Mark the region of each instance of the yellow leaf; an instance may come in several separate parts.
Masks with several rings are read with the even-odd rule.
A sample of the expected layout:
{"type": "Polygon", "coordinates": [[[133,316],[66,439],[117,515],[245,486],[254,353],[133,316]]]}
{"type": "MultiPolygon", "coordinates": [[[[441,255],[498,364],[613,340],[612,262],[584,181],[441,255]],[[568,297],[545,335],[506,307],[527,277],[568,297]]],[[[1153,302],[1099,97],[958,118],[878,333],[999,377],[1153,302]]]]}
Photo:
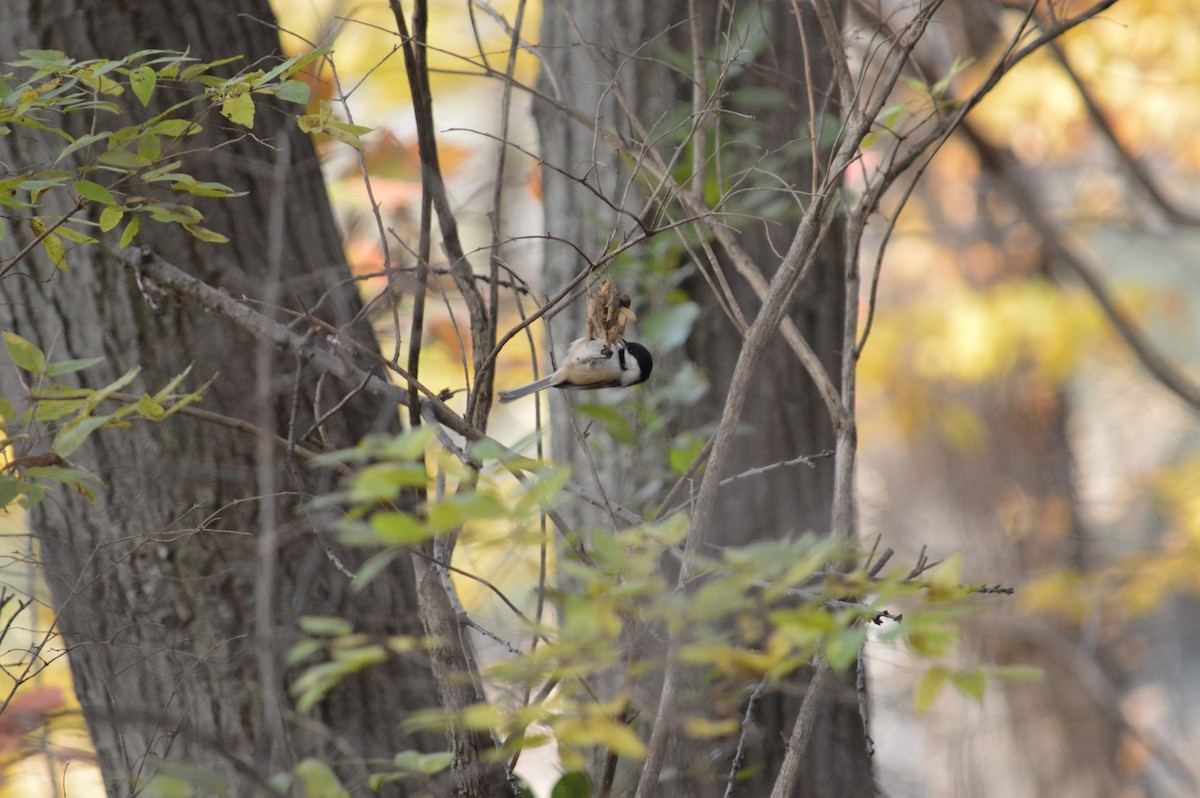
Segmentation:
{"type": "Polygon", "coordinates": [[[135,215],[130,219],[123,232],[119,242],[119,248],[125,248],[132,242],[140,227],[140,218],[135,215]]]}
{"type": "Polygon", "coordinates": [[[695,739],[705,739],[730,735],[738,731],[739,725],[736,719],[712,720],[694,716],[690,716],[683,719],[683,726],[686,736],[695,739]]]}
{"type": "Polygon", "coordinates": [[[485,731],[500,725],[504,715],[500,708],[486,704],[477,704],[465,708],[461,714],[461,721],[464,727],[472,730],[485,731]]]}
{"type": "Polygon", "coordinates": [[[99,219],[99,227],[102,232],[107,232],[112,229],[120,223],[124,216],[124,212],[119,206],[106,206],[101,213],[99,219]]]}
{"type": "Polygon", "coordinates": [[[247,91],[227,97],[223,102],[221,108],[221,114],[235,123],[248,128],[253,128],[255,110],[252,97],[247,91]]]}
{"type": "Polygon", "coordinates": [[[184,228],[193,236],[199,240],[211,243],[226,243],[230,240],[224,235],[204,227],[198,224],[183,224],[184,228]]]}
{"type": "Polygon", "coordinates": [[[944,686],[949,675],[945,668],[937,665],[927,670],[921,677],[914,691],[914,707],[917,714],[922,714],[927,710],[944,686]]]}
{"type": "Polygon", "coordinates": [[[562,744],[578,746],[600,746],[622,756],[639,759],[645,756],[645,746],[637,735],[626,725],[607,717],[599,716],[584,718],[567,716],[558,718],[550,723],[556,737],[562,744]]]}
{"type": "Polygon", "coordinates": [[[65,257],[65,249],[61,239],[57,234],[49,233],[42,241],[42,245],[55,267],[61,270],[66,271],[68,267],[65,257]]]}

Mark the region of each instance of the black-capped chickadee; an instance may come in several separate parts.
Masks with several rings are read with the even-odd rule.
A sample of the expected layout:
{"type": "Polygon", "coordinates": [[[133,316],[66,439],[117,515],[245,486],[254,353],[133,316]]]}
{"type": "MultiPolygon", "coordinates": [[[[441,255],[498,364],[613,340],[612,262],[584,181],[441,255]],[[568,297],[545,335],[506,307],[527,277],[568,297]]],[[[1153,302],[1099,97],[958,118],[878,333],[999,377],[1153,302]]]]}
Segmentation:
{"type": "Polygon", "coordinates": [[[565,390],[592,390],[611,387],[626,387],[642,383],[648,379],[654,366],[650,351],[640,344],[621,340],[610,346],[598,338],[579,338],[570,345],[562,365],[552,374],[524,386],[499,393],[500,402],[506,403],[549,387],[565,390]]]}

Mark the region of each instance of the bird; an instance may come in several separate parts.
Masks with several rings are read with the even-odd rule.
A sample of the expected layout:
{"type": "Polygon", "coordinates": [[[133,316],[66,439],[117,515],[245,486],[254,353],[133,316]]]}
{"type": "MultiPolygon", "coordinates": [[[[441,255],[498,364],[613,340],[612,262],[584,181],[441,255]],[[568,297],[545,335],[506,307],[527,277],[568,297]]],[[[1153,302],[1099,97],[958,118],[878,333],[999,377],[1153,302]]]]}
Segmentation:
{"type": "Polygon", "coordinates": [[[584,337],[576,340],[569,346],[563,364],[550,375],[518,388],[499,392],[500,403],[507,403],[550,387],[566,390],[593,390],[612,387],[626,387],[645,382],[650,376],[653,366],[653,359],[648,349],[639,343],[620,340],[610,345],[600,338],[584,337]]]}

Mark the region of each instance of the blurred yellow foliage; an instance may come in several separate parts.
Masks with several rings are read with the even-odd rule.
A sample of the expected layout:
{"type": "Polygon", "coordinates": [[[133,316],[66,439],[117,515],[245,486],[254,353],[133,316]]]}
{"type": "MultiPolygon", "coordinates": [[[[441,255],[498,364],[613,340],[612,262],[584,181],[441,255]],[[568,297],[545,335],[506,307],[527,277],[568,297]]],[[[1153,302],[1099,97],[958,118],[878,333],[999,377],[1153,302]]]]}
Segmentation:
{"type": "Polygon", "coordinates": [[[1189,545],[1200,545],[1200,458],[1193,458],[1185,463],[1160,470],[1154,480],[1155,494],[1163,506],[1163,514],[1172,519],[1174,527],[1186,540],[1189,545]]]}
{"type": "MultiPolygon", "coordinates": [[[[374,78],[362,86],[377,102],[391,108],[409,95],[402,55],[392,49],[400,43],[393,14],[387,2],[362,3],[351,0],[271,0],[282,29],[319,45],[331,45],[344,91],[348,91],[370,72],[374,78]]],[[[466,59],[478,62],[485,56],[491,69],[504,73],[511,38],[495,20],[479,10],[471,21],[465,4],[453,0],[433,0],[429,4],[428,40],[431,77],[434,93],[469,79],[459,73],[481,74],[481,70],[466,59]]],[[[537,63],[531,54],[519,50],[515,75],[520,80],[529,81],[536,75],[537,63]]],[[[531,3],[526,8],[522,28],[526,32],[539,30],[540,4],[531,3]]],[[[517,0],[500,0],[489,4],[511,24],[518,6],[517,0]]],[[[281,36],[285,46],[296,52],[308,48],[306,43],[286,33],[281,36]]],[[[412,14],[412,2],[400,3],[406,15],[412,14]]],[[[332,75],[326,70],[322,77],[331,81],[332,75]]]]}
{"type": "MultiPolygon", "coordinates": [[[[1138,152],[1154,151],[1191,167],[1200,166],[1200,141],[1193,135],[1200,123],[1200,26],[1190,23],[1200,17],[1200,0],[1127,0],[1106,11],[1098,23],[1080,26],[1061,40],[1068,58],[1085,80],[1124,142],[1138,152]]],[[[974,113],[997,138],[1013,142],[1018,154],[1028,158],[1075,156],[1086,133],[1086,111],[1077,93],[1051,53],[1041,51],[1027,59],[991,93],[974,113]]],[[[981,65],[968,74],[981,79],[981,65]]]]}
{"type": "Polygon", "coordinates": [[[1089,297],[1037,280],[1005,281],[984,291],[958,283],[877,316],[860,365],[865,423],[873,413],[888,412],[909,432],[935,418],[939,430],[952,442],[968,449],[980,443],[983,429],[967,408],[955,402],[952,392],[981,384],[998,382],[1018,375],[1058,386],[1075,371],[1081,358],[1105,337],[1105,323],[1089,297]]]}

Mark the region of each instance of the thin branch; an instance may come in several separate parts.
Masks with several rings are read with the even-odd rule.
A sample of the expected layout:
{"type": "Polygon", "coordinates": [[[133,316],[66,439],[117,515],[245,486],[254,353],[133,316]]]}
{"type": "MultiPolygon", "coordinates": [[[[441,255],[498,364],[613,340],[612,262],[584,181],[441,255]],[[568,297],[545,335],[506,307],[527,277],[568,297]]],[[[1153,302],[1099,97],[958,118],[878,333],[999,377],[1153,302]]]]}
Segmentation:
{"type": "Polygon", "coordinates": [[[768,681],[765,677],[758,684],[752,693],[747,702],[734,755],[731,762],[729,773],[727,777],[723,798],[733,798],[735,784],[744,759],[747,734],[752,722],[755,705],[765,690],[768,681]]]}
{"type": "Polygon", "coordinates": [[[475,385],[470,393],[465,418],[475,427],[484,431],[491,400],[491,375],[483,366],[484,353],[490,349],[488,311],[474,281],[474,273],[461,244],[457,223],[442,174],[437,149],[426,55],[425,28],[427,17],[426,0],[417,0],[414,5],[413,30],[410,34],[399,0],[388,0],[401,40],[407,74],[410,84],[417,129],[418,151],[422,167],[423,194],[430,196],[454,280],[467,306],[470,319],[476,382],[483,380],[484,385],[475,385]]]}
{"type": "MultiPolygon", "coordinates": [[[[718,487],[723,487],[738,481],[774,471],[783,468],[804,465],[814,469],[817,461],[834,455],[834,450],[825,450],[813,455],[801,455],[795,458],[749,469],[721,480],[718,487]]],[[[676,505],[665,511],[660,511],[660,517],[674,514],[690,505],[692,500],[689,499],[676,505]]],[[[699,456],[694,463],[700,463],[699,456]]]]}

